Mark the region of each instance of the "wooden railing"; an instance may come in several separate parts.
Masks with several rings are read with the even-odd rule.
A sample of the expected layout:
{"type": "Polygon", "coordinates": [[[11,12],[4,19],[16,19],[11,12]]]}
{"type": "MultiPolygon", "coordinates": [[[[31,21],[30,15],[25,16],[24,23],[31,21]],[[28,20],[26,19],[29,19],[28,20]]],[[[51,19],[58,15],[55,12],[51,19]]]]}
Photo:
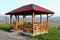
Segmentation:
{"type": "MultiPolygon", "coordinates": [[[[39,32],[49,31],[48,30],[48,23],[35,23],[32,27],[32,24],[30,23],[26,23],[21,26],[19,26],[20,25],[22,24],[18,23],[18,27],[20,29],[24,31],[22,32],[26,32],[35,34],[39,32]]],[[[11,29],[15,29],[14,30],[16,29],[16,25],[14,24],[13,23],[11,29]]]]}
{"type": "Polygon", "coordinates": [[[49,31],[48,30],[48,23],[41,23],[39,24],[34,24],[33,31],[34,35],[35,34],[39,32],[49,31]]]}
{"type": "Polygon", "coordinates": [[[24,23],[26,24],[23,24],[23,26],[22,30],[25,32],[34,33],[35,34],[39,32],[49,31],[48,30],[48,23],[43,23],[37,24],[35,23],[33,27],[32,24],[28,23],[24,23]]]}
{"type": "Polygon", "coordinates": [[[39,24],[37,24],[35,23],[33,27],[33,34],[35,34],[39,32],[39,24]]]}
{"type": "Polygon", "coordinates": [[[22,31],[23,30],[25,32],[33,33],[32,32],[32,24],[26,23],[24,24],[23,25],[22,31]]]}
{"type": "MultiPolygon", "coordinates": [[[[16,23],[12,23],[11,28],[11,29],[16,30],[16,23]]],[[[18,22],[17,28],[19,29],[21,24],[19,23],[18,22]]]]}
{"type": "MultiPolygon", "coordinates": [[[[48,31],[48,23],[35,23],[33,27],[32,24],[33,23],[26,23],[21,26],[20,27],[19,25],[22,25],[19,23],[18,22],[18,28],[21,27],[20,29],[24,31],[25,32],[34,33],[35,34],[41,31],[43,32],[44,31],[48,31]]],[[[12,24],[11,29],[16,29],[16,25],[14,24],[12,24]]]]}
{"type": "Polygon", "coordinates": [[[43,31],[41,32],[46,31],[48,30],[48,23],[40,23],[39,27],[40,25],[40,31],[43,31]]]}

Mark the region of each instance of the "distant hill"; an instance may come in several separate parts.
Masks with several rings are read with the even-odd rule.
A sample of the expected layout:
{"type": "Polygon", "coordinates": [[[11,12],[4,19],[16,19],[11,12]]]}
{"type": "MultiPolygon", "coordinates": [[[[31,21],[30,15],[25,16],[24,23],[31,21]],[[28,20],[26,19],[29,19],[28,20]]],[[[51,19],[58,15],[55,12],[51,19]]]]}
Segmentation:
{"type": "MultiPolygon", "coordinates": [[[[4,16],[0,15],[0,22],[9,22],[10,21],[10,17],[8,16],[4,16]]],[[[55,22],[60,23],[60,17],[50,17],[49,20],[49,22],[55,22]]],[[[26,17],[26,21],[28,22],[32,22],[32,17],[26,17]]],[[[40,21],[40,17],[36,17],[36,22],[39,22],[40,21]]],[[[43,21],[45,22],[46,21],[46,17],[43,17],[43,21]]],[[[23,17],[20,17],[19,20],[22,21],[23,19],[23,17]]],[[[11,18],[14,20],[15,20],[15,17],[11,18]]]]}
{"type": "Polygon", "coordinates": [[[50,22],[55,22],[60,23],[60,17],[52,17],[50,18],[49,19],[50,22]]]}

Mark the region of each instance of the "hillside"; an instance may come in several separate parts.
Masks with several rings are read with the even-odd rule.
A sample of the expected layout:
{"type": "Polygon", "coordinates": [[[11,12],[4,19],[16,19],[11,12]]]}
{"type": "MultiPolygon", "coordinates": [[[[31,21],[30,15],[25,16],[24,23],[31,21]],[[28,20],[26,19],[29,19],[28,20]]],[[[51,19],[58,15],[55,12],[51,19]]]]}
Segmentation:
{"type": "MultiPolygon", "coordinates": [[[[4,16],[0,15],[0,22],[9,22],[10,21],[10,17],[8,16],[4,16]]],[[[49,20],[49,22],[53,22],[60,23],[60,17],[50,17],[49,20]]],[[[28,22],[32,22],[32,19],[31,21],[32,17],[26,17],[26,21],[28,22]]],[[[40,18],[38,17],[36,17],[36,22],[39,22],[40,20],[40,18]]],[[[45,22],[46,21],[46,17],[43,17],[43,21],[45,22]]],[[[22,21],[23,17],[20,17],[19,20],[22,21]]],[[[13,17],[12,20],[15,20],[15,17],[13,17]]]]}

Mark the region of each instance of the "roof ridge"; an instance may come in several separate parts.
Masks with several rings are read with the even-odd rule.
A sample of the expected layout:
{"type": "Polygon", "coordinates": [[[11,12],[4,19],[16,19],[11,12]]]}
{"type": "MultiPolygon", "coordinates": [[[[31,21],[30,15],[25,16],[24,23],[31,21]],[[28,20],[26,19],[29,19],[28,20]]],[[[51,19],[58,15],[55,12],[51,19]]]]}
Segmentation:
{"type": "Polygon", "coordinates": [[[34,4],[30,4],[32,5],[32,10],[36,9],[34,8],[34,4]]]}

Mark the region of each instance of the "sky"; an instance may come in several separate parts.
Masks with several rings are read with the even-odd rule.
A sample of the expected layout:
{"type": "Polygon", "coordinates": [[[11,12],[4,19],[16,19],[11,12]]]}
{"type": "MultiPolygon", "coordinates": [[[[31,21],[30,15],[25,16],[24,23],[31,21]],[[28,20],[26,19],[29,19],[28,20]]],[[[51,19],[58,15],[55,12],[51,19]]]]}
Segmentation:
{"type": "Polygon", "coordinates": [[[26,5],[31,4],[35,4],[45,8],[50,10],[56,13],[52,16],[56,16],[54,17],[58,16],[56,17],[60,16],[60,0],[0,0],[0,15],[6,15],[4,14],[10,11],[20,7],[26,5]]]}

